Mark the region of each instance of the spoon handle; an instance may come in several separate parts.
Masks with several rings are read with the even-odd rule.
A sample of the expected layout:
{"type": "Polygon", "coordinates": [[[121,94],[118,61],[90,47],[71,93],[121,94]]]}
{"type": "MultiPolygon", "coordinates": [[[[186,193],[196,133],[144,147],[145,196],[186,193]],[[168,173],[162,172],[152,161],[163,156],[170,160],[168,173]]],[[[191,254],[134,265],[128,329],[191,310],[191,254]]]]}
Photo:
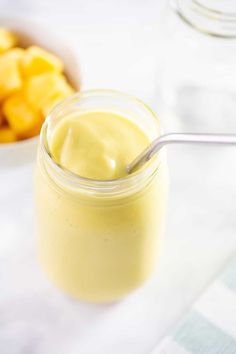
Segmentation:
{"type": "Polygon", "coordinates": [[[171,134],[166,134],[158,137],[139,155],[131,163],[127,165],[126,169],[127,173],[131,173],[135,168],[140,167],[146,162],[164,146],[168,144],[195,144],[218,145],[236,145],[236,134],[213,134],[191,133],[169,133],[171,134]]]}

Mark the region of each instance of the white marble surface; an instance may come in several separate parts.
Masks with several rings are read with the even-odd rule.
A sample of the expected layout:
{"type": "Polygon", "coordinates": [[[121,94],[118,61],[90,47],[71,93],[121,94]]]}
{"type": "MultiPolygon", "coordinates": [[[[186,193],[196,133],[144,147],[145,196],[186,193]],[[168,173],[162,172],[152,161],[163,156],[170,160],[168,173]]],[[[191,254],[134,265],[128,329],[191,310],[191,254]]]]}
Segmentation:
{"type": "MultiPolygon", "coordinates": [[[[170,147],[168,153],[171,178],[171,188],[166,231],[160,260],[155,274],[143,287],[120,302],[112,305],[103,306],[84,304],[67,298],[51,285],[40,271],[35,255],[35,239],[33,225],[33,209],[31,180],[32,166],[28,166],[0,171],[0,354],[148,354],[159,340],[176,324],[207,285],[230,260],[236,253],[236,209],[235,205],[236,193],[236,168],[235,149],[231,148],[206,150],[202,148],[170,147]]],[[[158,27],[158,12],[164,1],[147,0],[98,1],[92,0],[62,1],[0,0],[0,14],[24,16],[47,25],[70,39],[77,50],[80,58],[85,88],[100,87],[110,87],[130,92],[155,105],[154,101],[158,79],[156,75],[158,68],[158,43],[156,34],[158,27]]]]}

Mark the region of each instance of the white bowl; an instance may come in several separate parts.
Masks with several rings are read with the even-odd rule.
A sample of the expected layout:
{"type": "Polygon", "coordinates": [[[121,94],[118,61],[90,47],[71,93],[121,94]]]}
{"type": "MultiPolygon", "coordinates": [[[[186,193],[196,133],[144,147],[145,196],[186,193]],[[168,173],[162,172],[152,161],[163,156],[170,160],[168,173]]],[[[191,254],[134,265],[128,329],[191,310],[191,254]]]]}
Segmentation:
{"type": "MultiPolygon", "coordinates": [[[[19,46],[27,47],[33,44],[37,45],[54,53],[60,57],[64,63],[65,67],[65,73],[68,79],[75,89],[79,90],[80,86],[80,75],[77,56],[65,40],[38,24],[32,23],[28,19],[8,18],[0,18],[0,27],[5,27],[7,28],[18,36],[20,40],[19,46]]],[[[37,147],[39,138],[37,137],[39,136],[17,142],[6,144],[0,144],[0,167],[15,166],[33,161],[36,156],[37,147]]]]}

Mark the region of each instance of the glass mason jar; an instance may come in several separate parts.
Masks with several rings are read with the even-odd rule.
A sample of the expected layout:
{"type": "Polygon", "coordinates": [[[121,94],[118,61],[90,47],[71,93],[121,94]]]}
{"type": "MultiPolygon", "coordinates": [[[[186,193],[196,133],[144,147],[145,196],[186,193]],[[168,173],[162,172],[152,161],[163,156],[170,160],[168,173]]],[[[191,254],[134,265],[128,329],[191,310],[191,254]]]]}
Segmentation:
{"type": "Polygon", "coordinates": [[[171,130],[177,130],[223,132],[236,132],[236,71],[235,67],[236,59],[236,1],[228,0],[221,1],[217,0],[172,0],[163,22],[165,37],[162,36],[163,42],[164,63],[163,63],[161,92],[164,112],[162,112],[164,123],[166,120],[166,127],[171,130]]]}
{"type": "Polygon", "coordinates": [[[160,134],[160,127],[158,119],[152,111],[142,102],[123,94],[111,91],[99,90],[79,93],[65,101],[54,109],[46,120],[42,128],[35,179],[36,214],[38,237],[39,257],[42,265],[52,282],[67,293],[77,298],[88,301],[97,302],[113,301],[122,297],[143,283],[153,270],[157,255],[159,240],[162,233],[165,214],[168,182],[166,159],[163,151],[137,172],[120,179],[104,181],[84,178],[64,169],[53,160],[48,147],[51,136],[57,124],[71,113],[94,110],[117,112],[140,126],[151,139],[160,134]]]}

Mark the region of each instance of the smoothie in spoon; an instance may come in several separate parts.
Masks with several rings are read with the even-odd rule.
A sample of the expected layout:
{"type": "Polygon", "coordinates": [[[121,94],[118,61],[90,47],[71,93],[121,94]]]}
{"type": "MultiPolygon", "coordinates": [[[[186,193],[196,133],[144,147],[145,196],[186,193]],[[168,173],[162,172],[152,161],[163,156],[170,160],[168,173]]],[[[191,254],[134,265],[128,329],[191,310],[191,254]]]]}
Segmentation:
{"type": "Polygon", "coordinates": [[[57,126],[52,134],[50,146],[51,153],[57,163],[70,171],[83,177],[99,180],[108,180],[120,178],[126,176],[126,165],[151,143],[149,139],[139,127],[127,119],[115,113],[109,112],[93,111],[80,114],[73,115],[61,121],[57,126]]]}

